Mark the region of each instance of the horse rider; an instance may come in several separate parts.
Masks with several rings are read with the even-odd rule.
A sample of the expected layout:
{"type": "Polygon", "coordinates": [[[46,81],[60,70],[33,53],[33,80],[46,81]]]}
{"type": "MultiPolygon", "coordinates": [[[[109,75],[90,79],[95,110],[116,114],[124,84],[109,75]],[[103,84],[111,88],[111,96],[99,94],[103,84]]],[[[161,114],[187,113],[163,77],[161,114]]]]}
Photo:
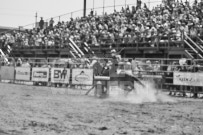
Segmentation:
{"type": "Polygon", "coordinates": [[[102,69],[101,62],[100,64],[99,58],[98,58],[95,56],[93,56],[92,61],[88,66],[89,68],[93,68],[94,72],[94,75],[97,76],[101,75],[102,69]]]}
{"type": "Polygon", "coordinates": [[[111,52],[111,58],[114,60],[121,61],[121,55],[118,54],[115,49],[112,49],[111,52]]]}

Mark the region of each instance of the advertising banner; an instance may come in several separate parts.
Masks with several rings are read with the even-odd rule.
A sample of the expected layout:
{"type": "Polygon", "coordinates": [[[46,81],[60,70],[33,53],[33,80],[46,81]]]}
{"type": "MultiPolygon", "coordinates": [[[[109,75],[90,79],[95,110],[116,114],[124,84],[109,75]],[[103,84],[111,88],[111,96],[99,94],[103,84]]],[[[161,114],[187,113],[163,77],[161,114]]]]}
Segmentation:
{"type": "Polygon", "coordinates": [[[73,69],[72,72],[72,84],[87,85],[93,85],[93,69],[73,69]]]}
{"type": "Polygon", "coordinates": [[[2,66],[1,69],[1,79],[4,80],[14,80],[15,67],[14,69],[14,67],[2,66]]]}
{"type": "Polygon", "coordinates": [[[51,82],[54,83],[69,83],[70,77],[70,69],[64,68],[52,68],[51,71],[51,82]]]}
{"type": "Polygon", "coordinates": [[[19,80],[30,81],[31,72],[31,68],[27,67],[16,67],[15,69],[16,73],[16,77],[15,75],[16,80],[19,80]]]}
{"type": "Polygon", "coordinates": [[[41,82],[48,82],[49,78],[49,68],[32,68],[32,81],[41,82]]]}
{"type": "Polygon", "coordinates": [[[196,73],[180,72],[174,72],[173,81],[175,85],[179,85],[194,86],[203,86],[203,74],[201,73],[196,73]]]}

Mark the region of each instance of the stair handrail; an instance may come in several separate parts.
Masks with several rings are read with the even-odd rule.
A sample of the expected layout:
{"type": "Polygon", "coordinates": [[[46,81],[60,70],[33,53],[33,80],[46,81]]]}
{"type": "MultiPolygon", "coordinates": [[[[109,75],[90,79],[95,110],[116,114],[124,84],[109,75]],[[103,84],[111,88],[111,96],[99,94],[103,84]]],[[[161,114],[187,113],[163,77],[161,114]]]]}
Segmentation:
{"type": "Polygon", "coordinates": [[[203,54],[203,50],[190,38],[185,32],[185,37],[191,41],[203,54]]]}
{"type": "Polygon", "coordinates": [[[72,48],[75,53],[76,51],[76,54],[80,57],[81,57],[80,53],[75,49],[71,43],[69,43],[69,47],[70,45],[71,47],[72,48]]]}
{"type": "Polygon", "coordinates": [[[191,58],[195,58],[187,51],[189,50],[185,50],[185,51],[191,58]]]}
{"type": "Polygon", "coordinates": [[[70,37],[69,39],[70,41],[79,52],[83,57],[84,55],[84,54],[81,50],[70,37]]]}
{"type": "Polygon", "coordinates": [[[2,50],[1,48],[0,51],[0,52],[6,63],[7,62],[8,63],[9,62],[7,58],[6,57],[6,56],[2,50]]]}
{"type": "Polygon", "coordinates": [[[93,49],[92,51],[89,45],[85,42],[84,41],[84,45],[88,48],[87,49],[91,51],[92,54],[94,54],[94,53],[93,49]]]}
{"type": "Polygon", "coordinates": [[[203,56],[202,55],[198,53],[198,51],[194,48],[185,40],[184,41],[196,54],[197,52],[197,55],[201,58],[203,58],[203,56]]]}
{"type": "Polygon", "coordinates": [[[195,53],[199,53],[198,52],[195,48],[190,45],[190,43],[188,43],[185,39],[184,41],[195,53]]]}
{"type": "Polygon", "coordinates": [[[75,59],[76,57],[71,50],[70,53],[75,59]]]}
{"type": "Polygon", "coordinates": [[[197,35],[197,39],[203,44],[203,40],[199,37],[197,35]]]}

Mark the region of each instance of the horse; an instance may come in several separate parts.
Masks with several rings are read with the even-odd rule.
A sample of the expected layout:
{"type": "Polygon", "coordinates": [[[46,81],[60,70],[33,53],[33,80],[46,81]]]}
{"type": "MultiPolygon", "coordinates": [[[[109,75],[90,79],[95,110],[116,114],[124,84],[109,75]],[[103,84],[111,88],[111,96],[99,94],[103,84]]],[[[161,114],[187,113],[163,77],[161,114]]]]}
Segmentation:
{"type": "Polygon", "coordinates": [[[144,88],[145,86],[140,80],[139,78],[135,76],[132,72],[132,66],[130,62],[124,61],[125,62],[120,61],[120,62],[114,59],[111,63],[111,66],[107,65],[108,66],[104,67],[101,73],[102,76],[110,76],[110,81],[113,82],[117,82],[118,86],[124,90],[124,91],[128,93],[134,90],[135,90],[134,83],[135,82],[144,88]]]}
{"type": "MultiPolygon", "coordinates": [[[[139,78],[133,75],[132,71],[132,67],[130,63],[128,62],[119,62],[119,61],[115,59],[112,59],[107,61],[106,62],[103,66],[98,60],[93,60],[90,67],[94,69],[94,75],[105,76],[111,77],[110,78],[110,86],[112,86],[114,81],[117,85],[117,86],[121,88],[125,91],[126,95],[130,92],[134,91],[132,90],[136,91],[134,86],[134,82],[135,82],[141,86],[144,87],[146,86],[141,82],[139,78]]],[[[90,90],[85,94],[87,95],[90,91],[90,90]]],[[[91,89],[93,89],[92,87],[91,89]]]]}

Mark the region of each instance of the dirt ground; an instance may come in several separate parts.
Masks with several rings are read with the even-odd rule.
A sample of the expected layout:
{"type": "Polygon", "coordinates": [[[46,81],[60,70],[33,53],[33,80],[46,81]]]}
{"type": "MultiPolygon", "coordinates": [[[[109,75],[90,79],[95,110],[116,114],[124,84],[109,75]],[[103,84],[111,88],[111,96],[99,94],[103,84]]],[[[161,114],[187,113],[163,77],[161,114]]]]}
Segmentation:
{"type": "Polygon", "coordinates": [[[165,135],[203,135],[203,99],[174,98],[176,102],[163,102],[143,103],[137,104],[119,100],[118,101],[105,99],[98,99],[91,95],[87,96],[84,95],[85,91],[66,89],[65,93],[63,88],[37,87],[0,83],[0,135],[121,135],[125,134],[130,135],[158,135],[156,134],[165,135]],[[56,94],[56,90],[63,91],[61,94],[56,94]]]}

